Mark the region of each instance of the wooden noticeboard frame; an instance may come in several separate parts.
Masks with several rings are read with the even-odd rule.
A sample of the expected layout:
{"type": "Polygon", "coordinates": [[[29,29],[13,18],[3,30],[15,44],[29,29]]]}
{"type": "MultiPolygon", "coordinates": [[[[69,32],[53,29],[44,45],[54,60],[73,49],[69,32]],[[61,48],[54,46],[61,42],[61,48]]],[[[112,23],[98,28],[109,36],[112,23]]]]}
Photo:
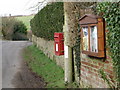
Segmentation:
{"type": "Polygon", "coordinates": [[[82,53],[92,56],[98,57],[102,58],[100,57],[105,57],[105,23],[103,18],[98,16],[92,15],[86,15],[82,17],[82,19],[81,17],[79,21],[81,28],[81,41],[82,49],[82,53]],[[93,42],[89,39],[91,38],[90,34],[91,26],[93,26],[97,27],[97,36],[96,34],[97,38],[97,46],[96,44],[97,48],[97,52],[95,52],[91,51],[91,42],[93,42]],[[83,33],[83,29],[84,27],[88,27],[88,50],[84,50],[83,47],[84,47],[83,42],[83,35],[84,37],[83,33]]]}

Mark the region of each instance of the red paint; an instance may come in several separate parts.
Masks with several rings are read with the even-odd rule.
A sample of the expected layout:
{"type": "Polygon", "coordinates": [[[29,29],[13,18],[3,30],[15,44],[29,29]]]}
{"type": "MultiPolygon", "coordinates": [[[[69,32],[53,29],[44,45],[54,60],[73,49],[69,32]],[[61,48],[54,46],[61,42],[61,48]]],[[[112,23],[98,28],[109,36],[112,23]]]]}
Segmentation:
{"type": "Polygon", "coordinates": [[[54,45],[55,55],[60,56],[60,55],[64,55],[64,40],[63,33],[54,33],[54,45]]]}

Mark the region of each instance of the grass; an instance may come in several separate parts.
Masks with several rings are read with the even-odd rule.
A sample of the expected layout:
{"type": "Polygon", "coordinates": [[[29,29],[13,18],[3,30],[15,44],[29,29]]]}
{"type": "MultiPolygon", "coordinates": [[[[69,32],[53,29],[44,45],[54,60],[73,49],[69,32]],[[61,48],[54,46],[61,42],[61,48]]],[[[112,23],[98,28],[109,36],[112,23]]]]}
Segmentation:
{"type": "Polygon", "coordinates": [[[33,15],[29,16],[25,16],[17,17],[15,18],[21,21],[26,25],[28,31],[29,29],[30,31],[30,20],[35,16],[33,15]]]}
{"type": "Polygon", "coordinates": [[[64,81],[64,72],[62,68],[56,65],[56,64],[53,60],[49,59],[46,55],[45,57],[45,54],[33,45],[31,46],[27,46],[29,47],[25,48],[24,54],[23,54],[25,59],[28,64],[29,68],[31,68],[33,72],[34,72],[43,77],[45,81],[46,83],[47,81],[47,86],[45,87],[50,88],[65,88],[64,81]]]}

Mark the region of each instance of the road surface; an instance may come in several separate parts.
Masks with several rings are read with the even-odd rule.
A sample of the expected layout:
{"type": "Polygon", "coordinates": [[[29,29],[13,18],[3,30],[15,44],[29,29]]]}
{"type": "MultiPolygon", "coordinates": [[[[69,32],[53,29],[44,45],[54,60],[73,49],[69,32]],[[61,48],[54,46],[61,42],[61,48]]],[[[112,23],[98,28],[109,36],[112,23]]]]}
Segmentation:
{"type": "Polygon", "coordinates": [[[2,86],[2,41],[0,39],[0,90],[1,90],[2,86]]]}
{"type": "Polygon", "coordinates": [[[2,60],[2,61],[1,63],[0,61],[0,65],[2,62],[2,82],[1,81],[0,79],[0,84],[2,83],[2,89],[3,88],[14,88],[14,84],[13,86],[12,81],[13,80],[16,73],[19,72],[20,68],[20,65],[22,61],[22,55],[21,55],[23,48],[27,47],[27,46],[32,44],[31,42],[25,41],[0,41],[0,47],[2,46],[2,51],[1,48],[0,49],[1,52],[0,53],[1,56],[2,54],[2,58],[0,58],[0,60],[2,60]]]}

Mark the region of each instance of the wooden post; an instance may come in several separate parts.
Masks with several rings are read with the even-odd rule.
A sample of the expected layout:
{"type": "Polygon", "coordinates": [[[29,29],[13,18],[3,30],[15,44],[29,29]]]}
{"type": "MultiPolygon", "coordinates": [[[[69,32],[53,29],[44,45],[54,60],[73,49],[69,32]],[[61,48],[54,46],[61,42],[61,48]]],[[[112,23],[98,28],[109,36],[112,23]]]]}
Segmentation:
{"type": "Polygon", "coordinates": [[[79,72],[80,66],[80,61],[79,61],[80,59],[80,42],[78,42],[78,36],[80,33],[78,31],[78,17],[81,16],[81,8],[84,7],[82,8],[87,7],[89,7],[95,3],[91,2],[93,3],[89,2],[84,2],[86,3],[81,2],[77,3],[79,2],[64,2],[64,19],[65,21],[63,29],[64,35],[65,52],[65,60],[64,58],[65,62],[65,82],[71,83],[73,80],[73,76],[75,80],[79,85],[80,76],[79,78],[80,74],[80,70],[79,72]],[[78,44],[79,46],[77,46],[78,44]],[[79,66],[77,66],[78,64],[79,66]]]}
{"type": "Polygon", "coordinates": [[[65,19],[64,28],[64,36],[65,52],[65,82],[71,83],[73,81],[73,77],[74,77],[76,82],[79,83],[79,74],[77,72],[78,68],[76,66],[76,62],[77,64],[76,59],[76,55],[73,55],[77,53],[72,53],[77,51],[74,50],[74,46],[76,46],[76,42],[78,31],[78,24],[76,19],[77,19],[78,9],[76,9],[75,5],[78,3],[70,2],[65,2],[64,5],[64,21],[65,19]]]}
{"type": "Polygon", "coordinates": [[[65,83],[67,84],[72,83],[73,78],[72,65],[72,49],[69,45],[70,38],[69,35],[69,28],[68,21],[69,17],[68,19],[68,13],[66,11],[67,7],[66,9],[67,5],[65,5],[69,3],[66,3],[68,2],[64,3],[64,17],[65,23],[63,27],[64,37],[64,49],[65,53],[64,56],[65,56],[64,60],[65,70],[64,68],[65,72],[65,83]]]}
{"type": "Polygon", "coordinates": [[[65,83],[70,84],[68,83],[72,83],[73,79],[72,65],[72,48],[68,46],[65,45],[65,51],[66,55],[64,61],[65,59],[65,83]]]}
{"type": "MultiPolygon", "coordinates": [[[[75,80],[79,85],[79,73],[76,71],[78,71],[78,67],[75,65],[77,64],[76,59],[77,55],[76,57],[75,53],[76,55],[76,51],[74,47],[76,46],[76,42],[78,34],[78,25],[77,21],[79,20],[77,20],[78,18],[77,16],[79,13],[78,9],[79,10],[76,6],[77,3],[73,2],[65,2],[64,5],[64,17],[65,21],[64,25],[65,23],[64,28],[64,35],[65,51],[65,82],[68,82],[69,83],[73,81],[73,76],[75,80]],[[67,55],[67,51],[68,53],[68,57],[66,57],[67,55]],[[68,47],[68,52],[67,50],[68,47]]],[[[78,49],[80,49],[79,47],[78,49]]]]}

